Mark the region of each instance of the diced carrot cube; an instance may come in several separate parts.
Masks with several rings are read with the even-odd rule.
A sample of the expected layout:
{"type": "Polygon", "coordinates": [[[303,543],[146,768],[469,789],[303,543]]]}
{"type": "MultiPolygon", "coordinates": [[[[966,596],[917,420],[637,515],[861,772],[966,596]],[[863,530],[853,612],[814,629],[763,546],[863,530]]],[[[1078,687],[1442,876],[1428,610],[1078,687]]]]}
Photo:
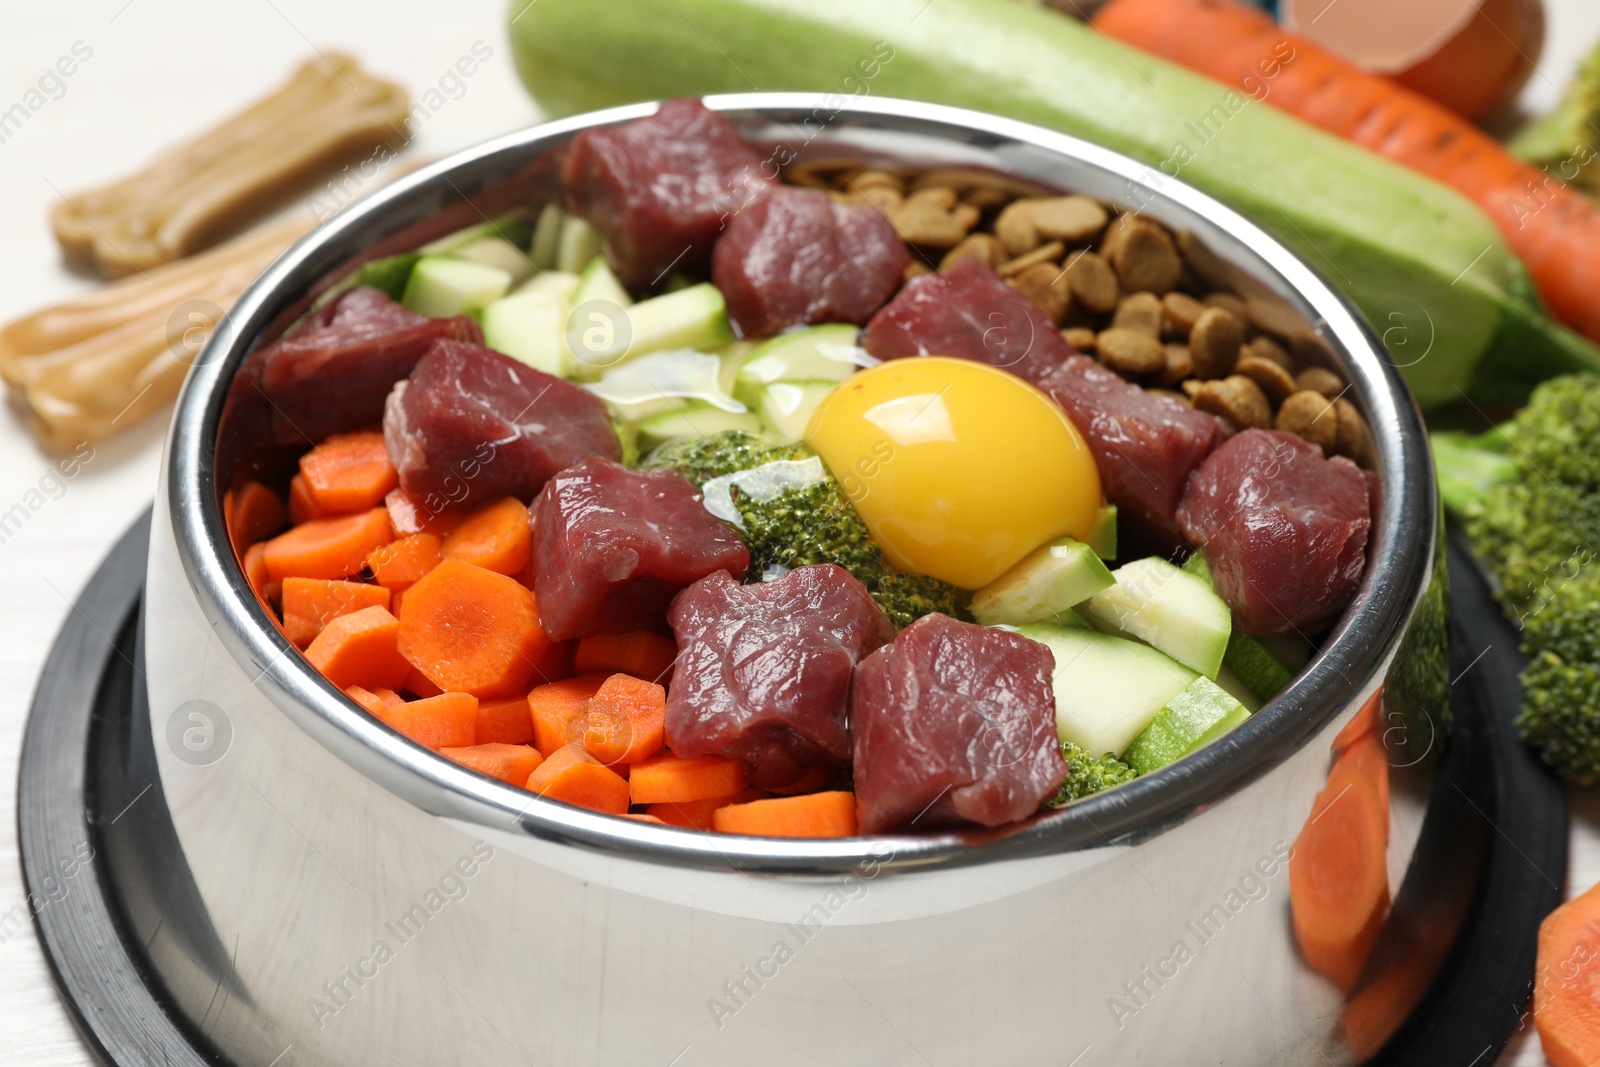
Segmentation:
{"type": "Polygon", "coordinates": [[[447,558],[459,559],[498,573],[514,576],[530,564],[532,556],[532,534],[528,508],[519,500],[507,497],[471,513],[444,538],[442,553],[447,558]]]}
{"type": "Polygon", "coordinates": [[[526,787],[531,792],[592,810],[619,815],[627,812],[629,804],[629,789],[628,782],[595,760],[578,744],[563,746],[545,759],[527,780],[526,787]]]}
{"type": "Polygon", "coordinates": [[[713,813],[713,826],[718,832],[777,837],[832,838],[855,836],[857,830],[854,793],[847,791],[832,791],[789,797],[780,797],[721,807],[713,813]]]}
{"type": "Polygon", "coordinates": [[[386,707],[375,715],[396,730],[416,742],[432,749],[471,747],[475,734],[477,699],[466,693],[445,693],[440,695],[386,707]]]}
{"type": "Polygon", "coordinates": [[[333,579],[346,578],[359,572],[372,552],[394,539],[385,509],[378,508],[355,515],[309,520],[265,543],[264,562],[271,578],[278,580],[294,577],[333,579]]]}
{"type": "Polygon", "coordinates": [[[664,802],[684,802],[731,796],[743,790],[746,785],[743,765],[739,760],[718,756],[706,756],[687,759],[668,752],[632,765],[629,781],[632,802],[638,804],[652,804],[664,802]]]}
{"type": "Polygon", "coordinates": [[[349,581],[290,577],[283,581],[283,630],[291,641],[303,648],[309,645],[331,620],[376,605],[387,609],[390,605],[390,591],[379,586],[349,581]]]}
{"type": "Polygon", "coordinates": [[[591,675],[576,677],[536,687],[529,693],[527,701],[534,730],[534,745],[547,757],[568,744],[582,741],[586,727],[585,712],[588,701],[606,680],[604,676],[591,675]]]}
{"type": "Polygon", "coordinates": [[[670,680],[669,673],[677,655],[677,646],[671,638],[658,633],[640,631],[629,633],[590,636],[579,640],[574,660],[574,670],[578,673],[624,673],[647,681],[668,684],[670,680]]]}
{"type": "Polygon", "coordinates": [[[341,690],[355,685],[370,689],[398,689],[410,672],[410,664],[399,654],[398,645],[399,623],[384,607],[372,606],[332,620],[311,643],[305,653],[308,660],[341,690]]]}
{"type": "Polygon", "coordinates": [[[606,766],[631,765],[655,755],[663,746],[665,699],[664,687],[621,673],[610,675],[588,702],[585,711],[584,744],[589,754],[606,766]]]}
{"type": "Polygon", "coordinates": [[[367,557],[366,564],[377,583],[393,591],[407,590],[441,562],[441,539],[434,534],[420,533],[400,538],[376,549],[367,557]]]}
{"type": "Polygon", "coordinates": [[[312,503],[328,513],[349,513],[377,507],[398,483],[398,475],[387,453],[383,434],[375,430],[331,435],[300,459],[300,473],[312,503]]]}
{"type": "Polygon", "coordinates": [[[490,743],[464,747],[442,747],[440,754],[463,766],[521,788],[544,759],[534,748],[519,744],[490,743]]]}
{"type": "Polygon", "coordinates": [[[526,696],[485,700],[479,701],[476,735],[476,745],[496,743],[515,745],[527,744],[533,741],[535,736],[530,706],[526,696]]]}

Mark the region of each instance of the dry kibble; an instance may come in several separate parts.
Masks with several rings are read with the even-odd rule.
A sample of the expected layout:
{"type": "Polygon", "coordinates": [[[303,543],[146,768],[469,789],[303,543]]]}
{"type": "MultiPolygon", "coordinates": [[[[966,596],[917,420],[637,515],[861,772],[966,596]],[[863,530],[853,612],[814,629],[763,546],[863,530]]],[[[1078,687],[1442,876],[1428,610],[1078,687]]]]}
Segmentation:
{"type": "Polygon", "coordinates": [[[1009,257],[1021,256],[1035,249],[1043,240],[1033,220],[1031,200],[1020,200],[1014,202],[1001,211],[995,222],[994,231],[1009,257]]]}
{"type": "Polygon", "coordinates": [[[1171,343],[1164,345],[1166,365],[1157,380],[1160,385],[1175,385],[1193,376],[1193,363],[1190,350],[1187,345],[1171,343]]]}
{"type": "Polygon", "coordinates": [[[1192,378],[1184,380],[1180,383],[1180,387],[1185,396],[1192,402],[1198,395],[1209,383],[1196,378],[1192,378]]]}
{"type": "Polygon", "coordinates": [[[941,260],[939,268],[942,272],[949,270],[958,263],[966,259],[978,259],[992,268],[998,268],[1006,258],[997,238],[987,233],[973,233],[947,252],[941,260]]]}
{"type": "Polygon", "coordinates": [[[1157,338],[1145,332],[1127,328],[1115,327],[1100,332],[1096,338],[1096,348],[1102,362],[1108,367],[1124,375],[1139,375],[1152,374],[1165,369],[1166,355],[1163,347],[1157,338]]]}
{"type": "Polygon", "coordinates": [[[852,189],[841,192],[831,192],[830,195],[836,202],[847,205],[867,204],[888,217],[902,204],[903,198],[898,189],[883,185],[871,185],[864,188],[852,189]]]}
{"type": "Polygon", "coordinates": [[[1152,222],[1124,215],[1114,231],[1117,240],[1107,239],[1105,251],[1124,288],[1133,291],[1149,291],[1162,295],[1176,288],[1182,271],[1182,264],[1168,232],[1152,222]]]}
{"type": "Polygon", "coordinates": [[[979,186],[969,191],[962,196],[963,202],[983,210],[990,210],[1002,207],[1008,203],[1011,197],[1004,189],[990,186],[979,186]]]}
{"type": "Polygon", "coordinates": [[[1338,438],[1338,416],[1334,403],[1321,393],[1311,390],[1302,390],[1294,393],[1284,401],[1278,413],[1275,425],[1277,429],[1296,434],[1309,442],[1320,446],[1325,454],[1331,454],[1338,438]]]}
{"type": "Polygon", "coordinates": [[[1190,230],[1180,230],[1174,235],[1177,249],[1190,275],[1203,284],[1205,290],[1226,290],[1231,288],[1238,276],[1237,270],[1224,261],[1190,230]]]}
{"type": "Polygon", "coordinates": [[[1094,240],[1106,226],[1109,216],[1104,207],[1094,200],[1083,196],[1064,196],[1054,198],[1019,202],[1031,204],[1031,218],[1040,238],[1047,240],[1061,240],[1079,245],[1094,240]]]}
{"type": "Polygon", "coordinates": [[[1333,401],[1337,420],[1337,435],[1333,451],[1350,459],[1364,469],[1375,469],[1377,461],[1377,450],[1374,438],[1365,419],[1351,402],[1341,397],[1333,401]]]}
{"type": "Polygon", "coordinates": [[[1200,317],[1206,311],[1206,305],[1184,293],[1173,291],[1160,298],[1165,324],[1169,332],[1187,337],[1200,317]]]}
{"type": "Polygon", "coordinates": [[[1268,335],[1281,342],[1292,342],[1294,338],[1309,333],[1310,329],[1306,321],[1281,301],[1257,295],[1252,295],[1245,298],[1248,321],[1259,331],[1268,335]]]}
{"type": "Polygon", "coordinates": [[[981,212],[973,206],[958,203],[955,192],[949,188],[933,187],[916,191],[889,212],[889,217],[902,239],[912,244],[939,249],[952,248],[964,239],[981,218],[981,212]]]}
{"type": "Polygon", "coordinates": [[[1295,378],[1277,362],[1249,354],[1249,345],[1243,349],[1235,368],[1235,373],[1248,377],[1258,384],[1274,406],[1281,405],[1296,389],[1295,378]]]}
{"type": "Polygon", "coordinates": [[[1124,297],[1117,306],[1111,325],[1115,328],[1135,329],[1157,338],[1161,337],[1162,313],[1162,302],[1151,292],[1137,292],[1124,297]]]}
{"type": "Polygon", "coordinates": [[[1291,338],[1290,349],[1297,364],[1303,366],[1326,366],[1336,361],[1336,356],[1332,348],[1325,339],[1314,333],[1307,332],[1291,338]]]}
{"type": "Polygon", "coordinates": [[[1297,389],[1313,391],[1328,397],[1336,397],[1346,389],[1344,383],[1337,374],[1322,367],[1308,367],[1296,376],[1297,389]]]}
{"type": "Polygon", "coordinates": [[[1094,353],[1096,345],[1096,335],[1094,330],[1083,327],[1069,327],[1061,331],[1063,338],[1067,343],[1080,352],[1094,353]]]}
{"type": "Polygon", "coordinates": [[[1241,351],[1241,358],[1250,357],[1271,361],[1277,364],[1290,374],[1294,373],[1296,365],[1293,359],[1283,348],[1270,338],[1263,336],[1258,336],[1246,344],[1241,351]]]}
{"type": "Polygon", "coordinates": [[[1065,252],[1065,245],[1059,241],[1053,241],[1039,246],[1032,251],[1007,262],[997,270],[1002,277],[1009,277],[1038,265],[1047,263],[1053,266],[1065,252]]]}
{"type": "Polygon", "coordinates": [[[1086,310],[1096,314],[1107,314],[1113,312],[1118,305],[1120,290],[1116,275],[1103,257],[1093,252],[1083,252],[1070,257],[1064,268],[1067,275],[1074,301],[1086,310]]]}
{"type": "Polygon", "coordinates": [[[1210,293],[1205,297],[1204,302],[1207,306],[1220,307],[1229,311],[1242,322],[1249,322],[1248,311],[1244,300],[1231,292],[1218,291],[1210,293]]]}
{"type": "Polygon", "coordinates": [[[1052,263],[1038,263],[1014,275],[1010,280],[1010,284],[1037,305],[1054,324],[1059,326],[1065,317],[1070,304],[1070,290],[1058,267],[1052,263]]]}
{"type": "Polygon", "coordinates": [[[893,174],[882,170],[868,169],[846,179],[846,186],[862,190],[875,186],[889,188],[898,193],[904,193],[904,187],[900,178],[893,174]]]}
{"type": "Polygon", "coordinates": [[[1232,313],[1222,308],[1213,307],[1206,310],[1196,322],[1190,334],[1189,342],[1197,375],[1203,378],[1221,378],[1231,373],[1235,367],[1244,339],[1244,326],[1232,313]]]}
{"type": "Polygon", "coordinates": [[[1241,429],[1255,428],[1264,429],[1272,426],[1273,414],[1266,395],[1254,381],[1241,375],[1232,375],[1220,380],[1206,381],[1192,395],[1195,407],[1228,420],[1241,429]]]}

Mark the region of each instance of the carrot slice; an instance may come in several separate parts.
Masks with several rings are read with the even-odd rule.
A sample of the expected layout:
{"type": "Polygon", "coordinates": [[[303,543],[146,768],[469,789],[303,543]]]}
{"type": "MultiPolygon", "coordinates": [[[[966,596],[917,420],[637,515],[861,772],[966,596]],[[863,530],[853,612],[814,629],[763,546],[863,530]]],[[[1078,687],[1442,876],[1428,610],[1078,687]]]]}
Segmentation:
{"type": "Polygon", "coordinates": [[[416,697],[424,698],[440,695],[445,691],[436,685],[414,667],[412,667],[402,687],[404,691],[412,694],[416,697]]]}
{"type": "Polygon", "coordinates": [[[347,513],[371,509],[383,503],[386,495],[398,485],[398,475],[387,454],[383,434],[375,430],[332,435],[300,458],[300,472],[311,500],[318,507],[332,513],[347,513]]]}
{"type": "Polygon", "coordinates": [[[402,591],[415,584],[441,561],[441,538],[430,533],[419,533],[400,538],[374,550],[366,560],[366,567],[371,570],[377,584],[393,590],[402,591]]]}
{"type": "Polygon", "coordinates": [[[292,524],[299,525],[309,521],[331,517],[332,513],[318,506],[312,498],[303,476],[297,473],[291,478],[287,504],[288,517],[292,524]]]}
{"type": "Polygon", "coordinates": [[[242,567],[248,584],[269,615],[273,615],[273,610],[269,602],[267,591],[270,582],[264,559],[265,543],[257,543],[247,547],[242,560],[242,567]]]}
{"type": "Polygon", "coordinates": [[[464,748],[473,745],[476,723],[477,699],[469,694],[452,692],[395,705],[388,705],[373,714],[397,731],[420,744],[435,750],[446,747],[464,748]]]}
{"type": "Polygon", "coordinates": [[[633,803],[652,804],[664,802],[684,802],[731,796],[746,787],[743,764],[737,760],[719,756],[706,756],[686,759],[671,753],[665,753],[631,766],[629,782],[633,803]]]}
{"type": "MultiPolygon", "coordinates": [[[[523,745],[532,742],[535,736],[528,697],[520,696],[502,699],[484,700],[479,701],[475,744],[480,745],[499,743],[513,745],[523,745]]],[[[516,784],[520,785],[526,778],[525,774],[516,784]]]]}
{"type": "Polygon", "coordinates": [[[286,505],[277,495],[258,482],[248,480],[224,496],[224,521],[235,553],[242,556],[250,545],[275,535],[287,523],[286,505]]]}
{"type": "Polygon", "coordinates": [[[854,793],[847,791],[831,791],[791,797],[781,797],[722,807],[713,812],[713,828],[720,832],[773,837],[833,838],[854,836],[857,831],[854,793]]]}
{"type": "Polygon", "coordinates": [[[1387,804],[1387,764],[1375,738],[1368,737],[1353,744],[1337,759],[1295,843],[1289,862],[1290,905],[1296,938],[1309,966],[1348,993],[1354,986],[1377,937],[1390,901],[1386,857],[1389,812],[1387,804]]]}
{"type": "Polygon", "coordinates": [[[441,747],[440,754],[463,766],[522,788],[544,758],[534,749],[525,745],[502,743],[480,743],[469,747],[441,747]]]}
{"type": "Polygon", "coordinates": [[[799,795],[823,791],[833,780],[838,772],[834,768],[823,766],[815,766],[809,770],[797,781],[787,786],[771,788],[771,792],[779,795],[788,796],[799,795]]]}
{"type": "Polygon", "coordinates": [[[347,581],[291,577],[283,581],[283,630],[291,641],[303,648],[310,644],[331,620],[371,606],[390,607],[390,591],[379,586],[347,581]]]}
{"type": "Polygon", "coordinates": [[[586,726],[585,713],[588,702],[606,680],[603,675],[588,675],[568,679],[536,687],[528,694],[527,701],[534,733],[534,745],[548,756],[568,744],[582,741],[586,726]]]}
{"type": "Polygon", "coordinates": [[[397,533],[404,535],[426,532],[443,538],[461,522],[459,512],[431,509],[408,496],[402,489],[395,488],[383,499],[397,533]]]}
{"type": "Polygon", "coordinates": [[[382,713],[405,703],[405,699],[393,690],[385,689],[369,690],[360,686],[349,686],[345,691],[348,696],[375,717],[382,717],[382,713]]]}
{"type": "Polygon", "coordinates": [[[372,606],[334,619],[325,626],[305,651],[306,658],[332,682],[342,690],[355,685],[371,689],[398,689],[403,683],[411,667],[398,651],[399,623],[384,607],[372,606]]]}
{"type": "Polygon", "coordinates": [[[354,515],[307,521],[266,542],[264,561],[270,576],[278,581],[291,577],[337,579],[354,575],[362,569],[367,558],[375,549],[394,540],[386,510],[379,508],[354,515]]]}
{"type": "Polygon", "coordinates": [[[645,810],[666,824],[710,832],[713,828],[713,815],[715,811],[730,804],[742,803],[769,798],[771,794],[761,789],[749,788],[731,796],[712,798],[697,801],[653,803],[645,810]]]}
{"type": "Polygon", "coordinates": [[[538,659],[550,642],[540,624],[533,594],[513,579],[459,560],[445,560],[407,590],[401,609],[400,648],[408,660],[431,681],[445,690],[468,692],[481,697],[496,697],[526,691],[538,659]]]}
{"type": "Polygon", "coordinates": [[[1600,1062],[1600,980],[1595,963],[1600,956],[1600,885],[1554,910],[1542,923],[1539,934],[1533,1011],[1545,1057],[1553,1067],[1593,1067],[1600,1062]]]}
{"type": "Polygon", "coordinates": [[[648,681],[666,684],[670,681],[668,675],[677,655],[677,647],[672,638],[652,632],[640,631],[622,634],[595,635],[579,640],[574,659],[574,669],[579,673],[623,673],[648,681]]]}
{"type": "Polygon", "coordinates": [[[526,781],[526,788],[531,792],[578,806],[610,814],[626,814],[629,804],[629,786],[627,781],[589,756],[578,743],[561,747],[545,759],[526,781]]]}
{"type": "Polygon", "coordinates": [[[532,535],[528,508],[518,500],[508,497],[495,502],[470,514],[444,538],[442,552],[445,558],[459,559],[498,573],[513,576],[529,565],[532,557],[532,535]]]}
{"type": "Polygon", "coordinates": [[[613,674],[603,683],[586,705],[584,742],[586,750],[601,763],[611,767],[631,765],[656,754],[663,747],[665,690],[662,686],[624,674],[613,674]]]}

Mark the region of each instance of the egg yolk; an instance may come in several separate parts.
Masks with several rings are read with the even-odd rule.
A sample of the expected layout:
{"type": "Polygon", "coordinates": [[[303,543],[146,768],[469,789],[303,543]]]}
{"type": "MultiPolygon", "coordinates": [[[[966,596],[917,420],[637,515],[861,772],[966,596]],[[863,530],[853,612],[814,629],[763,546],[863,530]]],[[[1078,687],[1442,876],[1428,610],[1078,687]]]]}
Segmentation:
{"type": "Polygon", "coordinates": [[[819,454],[891,563],[902,570],[933,576],[965,589],[983,587],[1044,542],[1063,536],[1087,539],[1093,531],[1103,492],[1094,459],[1081,435],[1059,407],[1039,390],[1007,372],[972,361],[940,357],[896,359],[851,376],[824,400],[810,422],[806,442],[819,454]]]}

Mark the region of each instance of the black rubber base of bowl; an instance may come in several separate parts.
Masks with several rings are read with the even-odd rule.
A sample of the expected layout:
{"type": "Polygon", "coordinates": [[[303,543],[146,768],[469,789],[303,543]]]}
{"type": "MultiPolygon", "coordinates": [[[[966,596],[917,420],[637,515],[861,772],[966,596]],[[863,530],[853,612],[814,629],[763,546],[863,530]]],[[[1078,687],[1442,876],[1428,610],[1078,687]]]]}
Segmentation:
{"type": "MultiPolygon", "coordinates": [[[[178,940],[183,955],[216,976],[218,996],[248,996],[232,970],[227,952],[204,922],[196,891],[172,831],[151,756],[138,633],[149,526],[148,515],[132,527],[98,570],[68,616],[42,672],[24,739],[18,785],[18,828],[22,865],[37,932],[64,1002],[96,1058],[118,1067],[178,1067],[227,1063],[177,1009],[147,960],[156,936],[178,940]]],[[[1462,930],[1428,995],[1372,1063],[1387,1065],[1490,1064],[1521,1021],[1531,987],[1538,923],[1559,899],[1566,859],[1567,814],[1564,791],[1517,740],[1511,721],[1520,700],[1516,634],[1499,612],[1470,557],[1452,541],[1452,688],[1455,734],[1426,817],[1468,820],[1460,836],[1479,839],[1486,861],[1462,930]]],[[[1406,907],[1409,887],[1401,887],[1394,907],[1406,907]]]]}

